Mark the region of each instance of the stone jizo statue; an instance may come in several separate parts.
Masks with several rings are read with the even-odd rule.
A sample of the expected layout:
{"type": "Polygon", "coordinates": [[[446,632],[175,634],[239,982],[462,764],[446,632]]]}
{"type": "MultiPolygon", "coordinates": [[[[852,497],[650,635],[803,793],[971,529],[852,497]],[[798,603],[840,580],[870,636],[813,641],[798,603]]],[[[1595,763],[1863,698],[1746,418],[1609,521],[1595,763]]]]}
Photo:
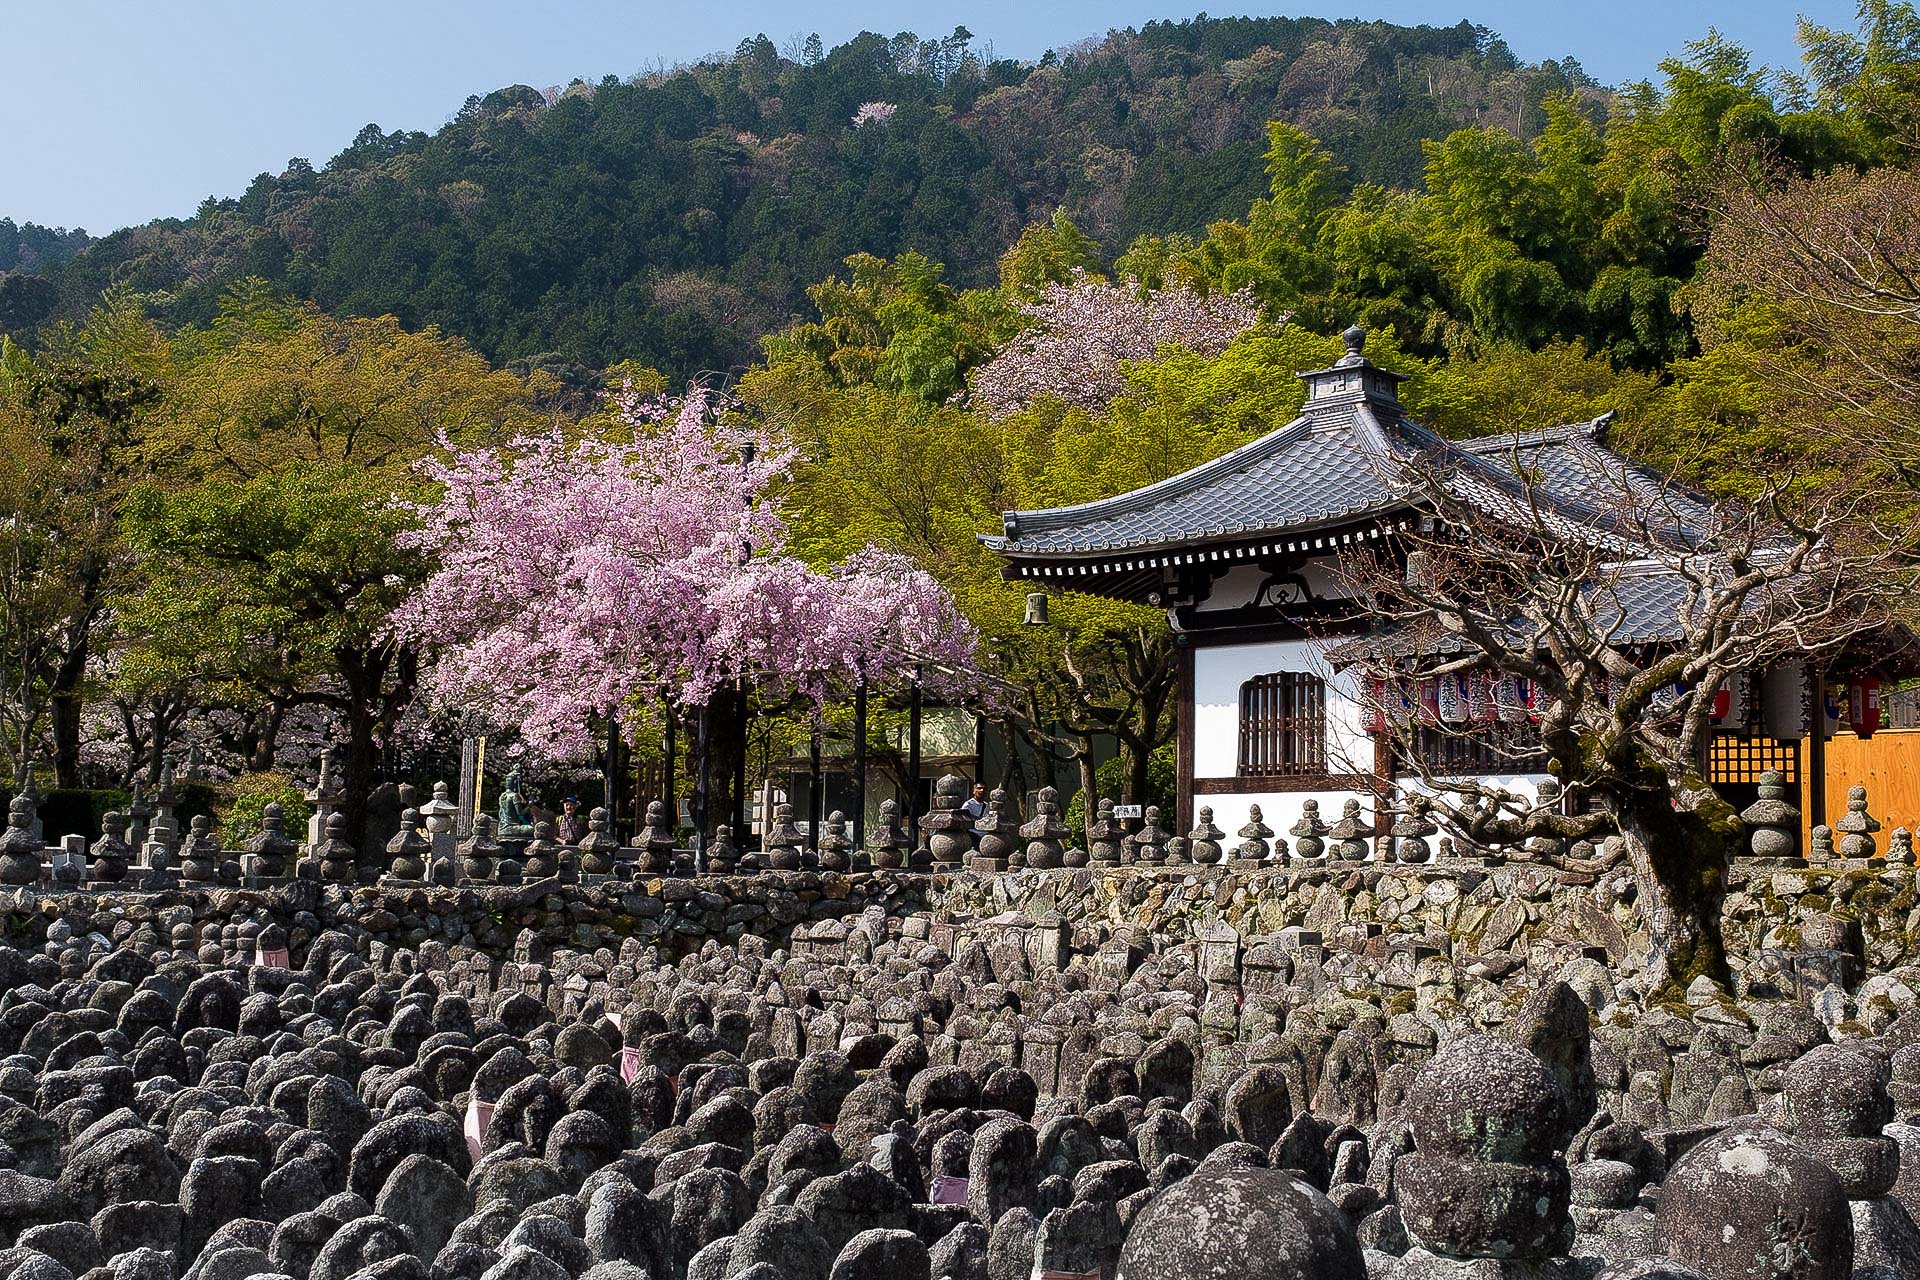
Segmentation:
{"type": "Polygon", "coordinates": [[[504,839],[530,838],[535,835],[531,810],[523,802],[520,789],[522,777],[519,767],[515,766],[508,773],[498,804],[497,836],[504,839]]]}

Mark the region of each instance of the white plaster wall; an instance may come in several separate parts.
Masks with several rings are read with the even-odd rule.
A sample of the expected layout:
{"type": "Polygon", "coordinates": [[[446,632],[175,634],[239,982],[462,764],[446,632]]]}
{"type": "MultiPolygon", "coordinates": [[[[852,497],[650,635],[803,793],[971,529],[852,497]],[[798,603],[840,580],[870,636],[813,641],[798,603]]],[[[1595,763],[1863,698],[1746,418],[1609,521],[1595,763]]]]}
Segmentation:
{"type": "MultiPolygon", "coordinates": [[[[1196,648],[1194,655],[1194,775],[1197,779],[1234,777],[1237,768],[1239,697],[1240,685],[1254,676],[1284,671],[1307,672],[1319,676],[1327,685],[1328,769],[1331,773],[1370,773],[1373,765],[1373,738],[1362,729],[1363,715],[1353,675],[1332,670],[1318,641],[1296,640],[1196,648]]],[[[1347,798],[1357,799],[1370,823],[1380,825],[1371,792],[1339,790],[1234,794],[1197,794],[1192,798],[1196,815],[1202,806],[1212,807],[1215,825],[1224,830],[1229,853],[1254,804],[1260,805],[1265,824],[1291,843],[1290,828],[1298,821],[1305,799],[1316,799],[1323,822],[1337,822],[1347,798]]],[[[1532,801],[1546,774],[1517,774],[1474,779],[1496,785],[1532,801]]],[[[1403,792],[1425,789],[1416,776],[1396,777],[1396,788],[1403,792]]]]}
{"type": "MultiPolygon", "coordinates": [[[[1194,652],[1194,777],[1199,778],[1232,778],[1237,770],[1240,685],[1254,676],[1288,671],[1314,674],[1326,682],[1328,771],[1332,773],[1367,773],[1373,766],[1373,739],[1361,729],[1361,710],[1353,677],[1330,668],[1320,642],[1306,640],[1198,647],[1194,652]]],[[[1265,824],[1291,843],[1288,831],[1299,819],[1304,799],[1317,800],[1323,822],[1337,822],[1347,798],[1357,798],[1371,821],[1373,801],[1371,793],[1346,791],[1292,791],[1225,795],[1196,794],[1193,799],[1196,816],[1201,805],[1213,808],[1215,824],[1226,832],[1229,854],[1253,804],[1260,804],[1265,824]]]]}
{"type": "Polygon", "coordinates": [[[1370,773],[1373,762],[1373,741],[1362,729],[1362,712],[1353,675],[1335,672],[1327,662],[1321,644],[1310,639],[1261,643],[1196,647],[1194,654],[1194,777],[1199,778],[1233,777],[1237,771],[1239,700],[1241,685],[1254,676],[1282,672],[1303,672],[1319,676],[1326,684],[1328,773],[1370,773]]]}
{"type": "Polygon", "coordinates": [[[1422,792],[1433,795],[1447,794],[1443,784],[1449,781],[1469,781],[1482,786],[1494,786],[1516,794],[1530,802],[1537,798],[1539,784],[1550,776],[1543,773],[1504,775],[1476,775],[1458,778],[1436,778],[1431,787],[1416,776],[1402,776],[1395,779],[1396,788],[1408,792],[1422,792]]]}

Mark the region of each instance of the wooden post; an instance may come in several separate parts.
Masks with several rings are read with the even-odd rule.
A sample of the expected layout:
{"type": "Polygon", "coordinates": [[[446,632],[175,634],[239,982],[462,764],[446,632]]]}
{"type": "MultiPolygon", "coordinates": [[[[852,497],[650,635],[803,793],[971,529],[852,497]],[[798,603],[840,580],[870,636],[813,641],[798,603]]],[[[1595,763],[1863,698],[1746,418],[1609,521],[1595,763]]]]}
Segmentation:
{"type": "Polygon", "coordinates": [[[702,850],[708,834],[708,813],[712,775],[712,764],[709,737],[711,714],[711,699],[699,709],[695,728],[697,768],[692,806],[692,816],[694,829],[693,844],[696,851],[702,850]]]}
{"type": "Polygon", "coordinates": [[[904,815],[909,840],[913,840],[916,829],[918,788],[921,770],[922,694],[917,669],[910,698],[908,783],[904,815]]]}
{"type": "Polygon", "coordinates": [[[1185,638],[1176,636],[1178,669],[1176,700],[1176,759],[1175,834],[1186,835],[1194,826],[1195,732],[1195,652],[1191,643],[1178,643],[1185,638]]]}
{"type": "Polygon", "coordinates": [[[867,710],[867,687],[863,676],[855,687],[853,760],[854,792],[852,840],[856,849],[864,848],[865,814],[867,797],[866,756],[867,710]]]}
{"type": "Polygon", "coordinates": [[[734,766],[732,826],[736,845],[743,840],[747,825],[745,789],[747,772],[749,684],[743,676],[738,682],[737,732],[735,745],[736,751],[734,766]]]}
{"type": "Polygon", "coordinates": [[[808,810],[808,850],[817,853],[819,848],[819,837],[826,813],[822,759],[822,744],[820,727],[817,720],[810,735],[810,796],[808,810]]]}
{"type": "MultiPolygon", "coordinates": [[[[661,799],[666,810],[667,820],[671,828],[678,829],[678,818],[676,789],[677,751],[677,725],[672,706],[668,704],[665,709],[666,721],[664,735],[664,769],[661,799]]],[[[636,812],[636,821],[644,815],[636,812]]]]}
{"type": "Polygon", "coordinates": [[[1826,740],[1824,670],[1816,664],[1810,662],[1807,666],[1807,699],[1808,757],[1804,781],[1805,807],[1810,819],[1810,828],[1826,825],[1826,740]]]}

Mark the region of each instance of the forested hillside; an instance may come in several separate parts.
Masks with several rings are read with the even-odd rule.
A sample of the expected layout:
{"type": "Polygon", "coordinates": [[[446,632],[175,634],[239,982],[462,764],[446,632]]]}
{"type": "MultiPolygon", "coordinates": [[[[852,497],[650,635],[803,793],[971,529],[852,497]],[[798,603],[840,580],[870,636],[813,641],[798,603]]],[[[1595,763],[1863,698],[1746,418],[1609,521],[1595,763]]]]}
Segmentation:
{"type": "Polygon", "coordinates": [[[83,315],[110,283],[128,284],[163,324],[206,323],[228,285],[257,275],[336,314],[394,315],[409,329],[435,323],[498,362],[528,362],[576,376],[628,358],[682,374],[748,362],[757,338],[806,308],[803,291],[854,253],[924,252],[962,286],[992,284],[995,262],[1025,226],[1064,206],[1079,227],[1114,254],[1142,233],[1202,233],[1213,220],[1241,217],[1266,187],[1267,122],[1279,119],[1313,133],[1345,167],[1340,179],[1415,188],[1425,168],[1420,142],[1484,123],[1529,139],[1546,124],[1545,100],[1562,93],[1598,123],[1607,97],[1573,62],[1524,66],[1484,27],[1410,28],[1378,22],[1196,18],[1088,40],[1029,64],[996,59],[963,28],[940,40],[866,34],[828,52],[814,39],[783,51],[762,35],[742,42],[733,56],[663,73],[539,91],[518,85],[472,99],[434,135],[367,128],[323,167],[298,159],[233,198],[210,197],[194,217],[125,229],[93,242],[0,221],[0,332],[83,315]]]}

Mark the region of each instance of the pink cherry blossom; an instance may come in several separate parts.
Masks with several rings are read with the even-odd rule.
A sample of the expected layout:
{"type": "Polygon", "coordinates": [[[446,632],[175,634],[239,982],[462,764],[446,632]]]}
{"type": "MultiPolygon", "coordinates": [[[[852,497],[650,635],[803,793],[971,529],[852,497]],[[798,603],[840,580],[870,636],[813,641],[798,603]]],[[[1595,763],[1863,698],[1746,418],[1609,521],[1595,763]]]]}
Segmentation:
{"type": "Polygon", "coordinates": [[[1103,284],[1077,270],[1071,283],[1049,283],[1036,301],[1018,304],[1029,325],[970,375],[971,403],[997,419],[1048,396],[1094,413],[1103,412],[1124,390],[1126,365],[1155,359],[1164,345],[1181,346],[1204,356],[1216,356],[1258,319],[1258,307],[1250,292],[1206,296],[1179,286],[1142,293],[1134,283],[1103,284]]]}
{"type": "Polygon", "coordinates": [[[591,718],[615,707],[630,722],[663,697],[697,706],[725,683],[745,677],[773,696],[796,695],[820,704],[863,678],[878,687],[914,677],[935,697],[963,697],[975,688],[975,635],[944,588],[906,558],[870,548],[829,569],[817,570],[787,553],[785,522],[765,491],[793,460],[791,451],[765,435],[715,427],[707,393],[695,393],[675,405],[620,397],[619,416],[634,432],[631,444],[577,436],[561,425],[498,449],[457,450],[425,467],[441,496],[420,508],[420,543],[436,552],[441,566],[393,620],[394,629],[438,654],[426,690],[438,707],[479,705],[522,726],[524,740],[555,756],[586,749],[591,718]]]}

